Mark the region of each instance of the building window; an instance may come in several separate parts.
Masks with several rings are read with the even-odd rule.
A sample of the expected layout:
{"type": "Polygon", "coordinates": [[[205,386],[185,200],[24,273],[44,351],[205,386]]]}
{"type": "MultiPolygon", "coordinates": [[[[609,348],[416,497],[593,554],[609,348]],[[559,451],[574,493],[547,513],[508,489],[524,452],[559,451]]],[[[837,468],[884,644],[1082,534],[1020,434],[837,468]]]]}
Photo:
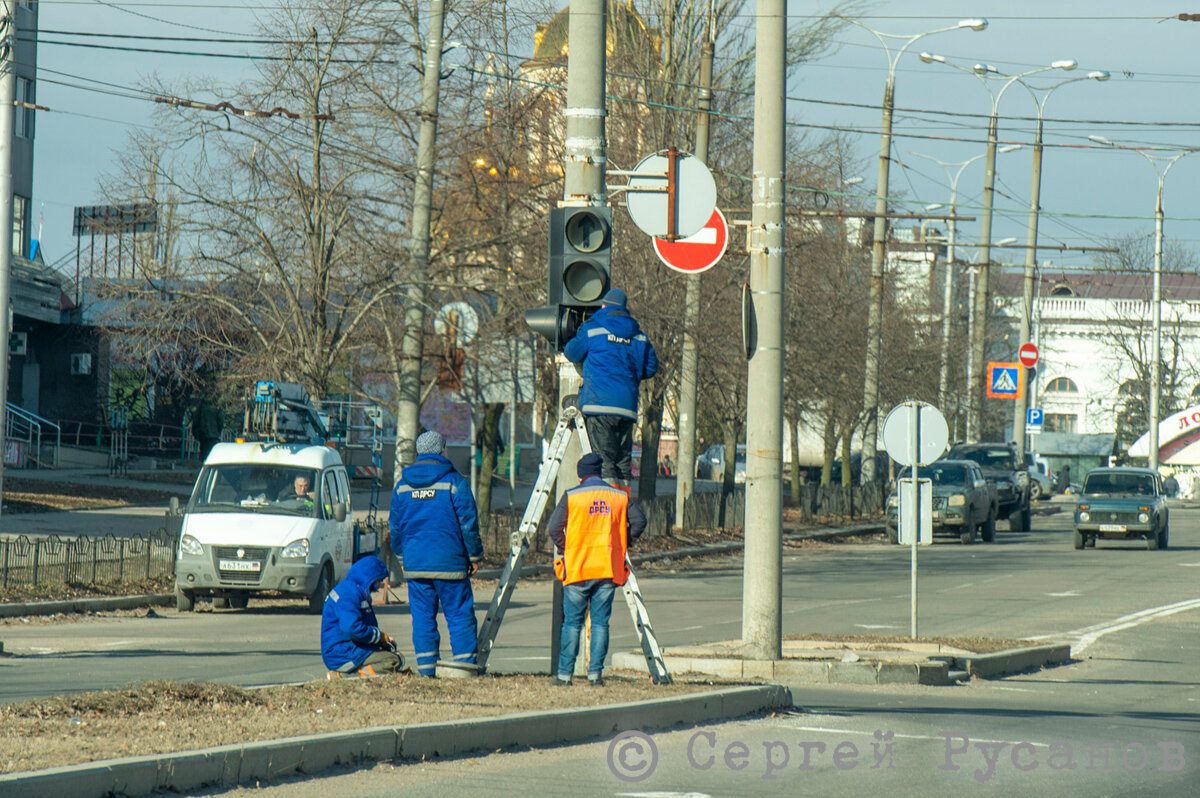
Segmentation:
{"type": "Polygon", "coordinates": [[[23,256],[25,251],[25,243],[27,239],[28,223],[29,199],[18,195],[13,195],[13,235],[12,244],[14,256],[23,256]]]}
{"type": "Polygon", "coordinates": [[[1078,393],[1079,389],[1073,381],[1065,377],[1060,377],[1050,381],[1046,389],[1046,393],[1078,393]]]}
{"type": "Polygon", "coordinates": [[[1069,285],[1063,284],[1058,284],[1050,292],[1050,296],[1061,297],[1072,297],[1077,296],[1075,292],[1069,285]]]}
{"type": "MultiPolygon", "coordinates": [[[[1143,382],[1131,379],[1123,382],[1118,389],[1118,396],[1123,397],[1137,397],[1140,393],[1144,392],[1145,386],[1143,382]]],[[[1194,390],[1193,396],[1198,395],[1194,390]]],[[[1200,391],[1199,385],[1196,390],[1200,391]]]]}
{"type": "Polygon", "coordinates": [[[1078,418],[1076,414],[1053,413],[1046,413],[1044,416],[1043,429],[1047,432],[1070,433],[1075,433],[1077,429],[1077,422],[1078,418]]]}
{"type": "MultiPolygon", "coordinates": [[[[34,109],[17,105],[15,109],[14,132],[19,137],[31,140],[34,138],[34,109]]],[[[34,104],[34,82],[25,77],[17,76],[16,81],[16,100],[20,103],[34,104]]]]}

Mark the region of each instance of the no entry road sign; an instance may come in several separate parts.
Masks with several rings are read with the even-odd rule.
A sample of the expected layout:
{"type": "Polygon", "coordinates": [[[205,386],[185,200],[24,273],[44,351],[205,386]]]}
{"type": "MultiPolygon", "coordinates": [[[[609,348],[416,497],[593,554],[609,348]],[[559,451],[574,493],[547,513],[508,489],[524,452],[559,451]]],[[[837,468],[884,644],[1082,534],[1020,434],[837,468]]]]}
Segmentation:
{"type": "Polygon", "coordinates": [[[1036,365],[1039,357],[1039,351],[1036,345],[1031,342],[1023,343],[1018,352],[1018,357],[1021,364],[1027,368],[1031,368],[1036,365]]]}
{"type": "Polygon", "coordinates": [[[656,253],[663,263],[678,271],[691,274],[700,273],[710,268],[718,262],[726,251],[728,240],[728,228],[725,218],[719,209],[714,209],[707,224],[693,235],[672,242],[659,238],[653,238],[653,246],[656,253]]]}

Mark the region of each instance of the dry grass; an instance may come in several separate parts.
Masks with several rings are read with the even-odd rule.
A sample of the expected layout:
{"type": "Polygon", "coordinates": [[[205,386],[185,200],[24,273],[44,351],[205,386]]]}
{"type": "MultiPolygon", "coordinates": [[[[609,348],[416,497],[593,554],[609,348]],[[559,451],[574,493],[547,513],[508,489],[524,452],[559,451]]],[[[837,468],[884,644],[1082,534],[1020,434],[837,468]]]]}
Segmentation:
{"type": "Polygon", "coordinates": [[[207,683],[152,682],[123,689],[64,696],[0,707],[0,772],[12,773],[94,761],[377,726],[389,726],[634,701],[683,694],[733,685],[700,679],[663,686],[653,686],[644,675],[606,674],[606,687],[550,687],[545,676],[487,676],[475,679],[426,679],[409,675],[313,682],[301,685],[253,689],[207,683]]]}

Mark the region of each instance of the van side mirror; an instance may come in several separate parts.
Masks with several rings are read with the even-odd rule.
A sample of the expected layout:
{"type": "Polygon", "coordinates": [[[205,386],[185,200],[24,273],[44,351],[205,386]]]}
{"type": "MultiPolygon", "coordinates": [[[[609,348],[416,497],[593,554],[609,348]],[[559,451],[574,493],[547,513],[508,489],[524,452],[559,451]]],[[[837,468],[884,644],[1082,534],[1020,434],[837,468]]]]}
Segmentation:
{"type": "Polygon", "coordinates": [[[333,514],[334,520],[340,523],[341,522],[345,521],[348,510],[346,502],[338,502],[333,505],[333,514]]]}

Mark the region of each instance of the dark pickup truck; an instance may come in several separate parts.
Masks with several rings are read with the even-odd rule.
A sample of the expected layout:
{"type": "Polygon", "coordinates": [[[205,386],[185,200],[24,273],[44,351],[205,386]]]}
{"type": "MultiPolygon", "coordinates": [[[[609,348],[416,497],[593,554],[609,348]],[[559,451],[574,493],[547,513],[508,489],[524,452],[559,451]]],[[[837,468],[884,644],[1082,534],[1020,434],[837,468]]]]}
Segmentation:
{"type": "MultiPolygon", "coordinates": [[[[931,479],[933,512],[932,524],[934,534],[955,536],[964,544],[975,543],[977,533],[986,542],[993,542],[995,533],[996,507],[995,488],[985,478],[975,462],[961,460],[940,460],[918,470],[918,479],[931,479]]],[[[893,493],[888,502],[886,515],[888,536],[893,544],[898,543],[898,493],[893,493]]],[[[900,476],[906,478],[910,475],[907,467],[900,476]]]]}
{"type": "Polygon", "coordinates": [[[1018,459],[1015,445],[1010,443],[976,443],[972,444],[956,444],[947,454],[945,459],[963,459],[975,462],[987,480],[995,485],[997,500],[997,518],[1007,518],[1010,532],[1031,531],[1031,516],[1029,474],[1026,468],[1018,465],[1018,459]]]}

